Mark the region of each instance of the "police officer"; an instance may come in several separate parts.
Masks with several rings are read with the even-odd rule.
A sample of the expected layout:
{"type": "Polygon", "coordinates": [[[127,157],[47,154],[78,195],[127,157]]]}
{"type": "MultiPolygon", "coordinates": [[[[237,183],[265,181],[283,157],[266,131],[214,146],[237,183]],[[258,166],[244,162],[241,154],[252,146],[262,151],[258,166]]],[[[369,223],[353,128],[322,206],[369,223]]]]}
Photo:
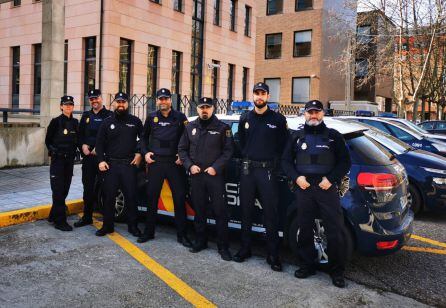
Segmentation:
{"type": "Polygon", "coordinates": [[[344,273],[345,261],[345,250],[343,236],[344,221],[337,186],[350,169],[351,163],[350,156],[343,137],[337,130],[327,128],[323,120],[324,115],[323,105],[320,101],[314,100],[308,102],[305,106],[305,123],[304,128],[294,133],[289,139],[283,154],[282,167],[287,174],[297,185],[296,196],[298,211],[299,236],[298,240],[300,267],[295,273],[296,278],[304,278],[315,274],[315,263],[317,256],[314,244],[314,221],[318,212],[320,212],[328,242],[328,253],[330,272],[333,284],[338,287],[345,287],[344,273]]]}
{"type": "Polygon", "coordinates": [[[96,236],[103,236],[114,231],[114,206],[118,189],[121,189],[124,195],[125,204],[127,211],[128,232],[135,236],[140,237],[141,233],[137,226],[137,206],[136,202],[137,174],[137,167],[141,160],[139,140],[142,136],[143,125],[140,119],[130,114],[128,110],[129,106],[128,95],[122,92],[118,92],[115,96],[115,101],[116,107],[112,116],[104,120],[98,131],[96,146],[96,151],[99,163],[99,170],[104,172],[103,186],[105,203],[104,212],[104,222],[102,228],[96,232],[96,236]]]}
{"type": "Polygon", "coordinates": [[[72,227],[67,223],[66,214],[66,207],[65,200],[68,194],[73,174],[74,160],[78,143],[78,120],[73,118],[74,100],[72,96],[62,96],[60,103],[62,114],[51,120],[47,130],[45,142],[50,158],[51,156],[50,167],[50,180],[52,192],[52,197],[53,201],[49,216],[49,221],[55,223],[55,228],[64,231],[72,231],[72,227]]]}
{"type": "Polygon", "coordinates": [[[242,115],[239,122],[239,133],[240,145],[243,159],[240,183],[240,201],[242,212],[242,243],[241,248],[234,257],[234,261],[242,262],[251,256],[251,239],[252,217],[255,201],[257,194],[263,210],[264,222],[266,229],[268,255],[266,260],[273,271],[281,271],[282,267],[279,257],[278,214],[278,188],[275,173],[284,146],[288,136],[286,120],[284,116],[271,110],[267,105],[267,101],[270,97],[269,88],[265,83],[259,82],[254,85],[253,91],[254,109],[242,115]]]}
{"type": "Polygon", "coordinates": [[[84,189],[83,195],[84,205],[84,215],[80,220],[74,223],[74,227],[81,227],[87,225],[92,224],[92,218],[93,210],[97,201],[97,196],[95,196],[95,184],[99,175],[98,162],[95,149],[96,137],[100,126],[105,118],[111,117],[112,113],[104,107],[101,95],[101,91],[99,89],[89,90],[88,95],[89,101],[91,105],[91,110],[84,112],[81,118],[79,126],[79,142],[81,145],[81,152],[83,157],[82,162],[82,181],[84,189]]]}
{"type": "Polygon", "coordinates": [[[174,205],[175,217],[177,229],[177,241],[187,247],[191,247],[192,244],[187,236],[186,227],[186,211],[185,206],[186,184],[186,174],[181,161],[178,156],[178,144],[187,122],[186,116],[182,113],[172,109],[171,94],[168,89],[162,88],[156,92],[158,111],[150,113],[144,125],[144,129],[143,136],[141,140],[142,153],[148,165],[148,184],[147,189],[149,201],[146,224],[143,234],[137,241],[142,243],[154,238],[156,217],[158,206],[158,201],[164,180],[167,179],[172,193],[174,205]]]}
{"type": "Polygon", "coordinates": [[[214,106],[211,98],[200,98],[197,106],[198,118],[187,125],[179,144],[178,151],[180,158],[183,162],[186,169],[190,172],[191,178],[191,196],[195,212],[195,216],[194,221],[196,233],[196,241],[190,251],[196,253],[207,248],[206,225],[207,217],[208,201],[210,197],[210,205],[215,215],[216,220],[218,252],[223,260],[230,261],[232,258],[229,248],[228,231],[228,210],[225,198],[225,181],[224,174],[225,166],[233,154],[233,141],[231,131],[228,125],[219,120],[214,114],[214,106]]]}

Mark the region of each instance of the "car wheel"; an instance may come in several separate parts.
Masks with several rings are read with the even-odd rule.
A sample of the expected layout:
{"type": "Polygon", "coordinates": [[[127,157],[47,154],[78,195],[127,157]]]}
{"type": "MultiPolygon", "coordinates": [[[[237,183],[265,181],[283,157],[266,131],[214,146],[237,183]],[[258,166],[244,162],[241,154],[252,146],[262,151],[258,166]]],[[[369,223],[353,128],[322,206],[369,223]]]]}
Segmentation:
{"type": "Polygon", "coordinates": [[[418,190],[413,184],[409,184],[409,189],[408,201],[410,205],[411,209],[414,213],[414,214],[418,214],[421,212],[422,208],[422,198],[418,190]]]}
{"type": "MultiPolygon", "coordinates": [[[[323,270],[328,268],[327,238],[325,232],[322,219],[316,219],[314,226],[314,242],[315,248],[317,252],[317,261],[319,268],[323,270]]],[[[299,230],[297,217],[294,217],[289,227],[288,240],[288,244],[293,253],[296,255],[298,254],[298,244],[299,230]]],[[[342,232],[344,240],[346,252],[345,251],[346,261],[350,261],[353,255],[354,245],[353,234],[347,226],[344,226],[342,232]]]]}
{"type": "Polygon", "coordinates": [[[115,204],[115,213],[114,220],[117,222],[123,222],[126,220],[127,214],[127,209],[125,205],[125,199],[123,194],[121,190],[118,190],[118,193],[116,197],[115,204]]]}

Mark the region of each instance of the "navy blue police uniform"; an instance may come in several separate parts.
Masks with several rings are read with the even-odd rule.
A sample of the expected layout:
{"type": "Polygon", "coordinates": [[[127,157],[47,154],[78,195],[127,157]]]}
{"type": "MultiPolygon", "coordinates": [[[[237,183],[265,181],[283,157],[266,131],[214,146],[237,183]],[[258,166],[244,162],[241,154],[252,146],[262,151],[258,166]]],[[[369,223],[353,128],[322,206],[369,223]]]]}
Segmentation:
{"type": "MultiPolygon", "coordinates": [[[[53,201],[49,216],[49,221],[55,222],[55,228],[65,231],[73,230],[66,220],[66,207],[65,200],[68,194],[73,174],[74,160],[78,146],[78,120],[71,116],[68,117],[63,114],[51,120],[47,130],[45,141],[49,156],[51,157],[50,168],[50,181],[52,192],[52,197],[53,201]]],[[[72,96],[62,96],[60,104],[74,104],[74,100],[72,96]]]]}
{"type": "MultiPolygon", "coordinates": [[[[81,220],[80,220],[73,225],[77,227],[92,223],[92,214],[97,202],[97,198],[95,188],[100,173],[98,167],[99,162],[96,155],[92,153],[88,155],[84,155],[81,148],[82,162],[82,180],[83,186],[84,214],[81,220]]],[[[114,113],[103,106],[97,113],[92,109],[83,113],[79,124],[79,142],[80,146],[87,145],[90,152],[95,149],[96,139],[100,127],[105,118],[106,119],[114,113]]],[[[101,93],[99,89],[95,89],[88,92],[88,98],[95,98],[100,97],[101,93]]]]}
{"type": "MultiPolygon", "coordinates": [[[[158,202],[164,180],[167,179],[172,193],[177,231],[177,240],[185,246],[190,248],[191,244],[187,236],[186,227],[186,210],[185,206],[186,186],[186,173],[183,166],[176,164],[178,157],[178,144],[187,122],[186,116],[181,112],[171,109],[166,117],[165,117],[160,110],[150,113],[145,122],[141,146],[143,157],[149,152],[153,153],[152,158],[155,162],[148,165],[148,180],[147,191],[149,200],[146,221],[146,226],[142,236],[137,242],[144,242],[154,238],[158,202]]],[[[157,98],[159,99],[172,97],[168,89],[162,88],[157,91],[157,98]]]]}
{"type": "MultiPolygon", "coordinates": [[[[298,241],[300,269],[294,274],[299,278],[305,278],[315,273],[317,254],[314,244],[314,222],[319,214],[322,219],[328,243],[328,254],[330,273],[333,279],[333,283],[338,286],[343,286],[343,275],[345,267],[345,249],[343,235],[345,228],[339,193],[337,188],[343,178],[348,172],[351,166],[350,155],[343,137],[337,130],[327,128],[323,120],[318,126],[311,126],[305,124],[304,128],[292,134],[288,141],[283,154],[282,166],[287,175],[295,182],[299,176],[304,176],[310,186],[304,190],[298,186],[295,194],[297,202],[298,212],[299,237],[298,241]],[[324,176],[332,184],[327,191],[318,186],[324,176]]],[[[306,104],[305,111],[322,110],[323,106],[320,101],[311,101],[306,104]]]]}
{"type": "MultiPolygon", "coordinates": [[[[273,270],[281,271],[281,265],[279,259],[278,212],[278,186],[276,175],[280,158],[288,136],[287,124],[284,116],[268,108],[263,114],[258,114],[253,110],[241,115],[239,123],[239,134],[240,146],[243,159],[240,181],[240,201],[242,212],[242,245],[240,250],[234,257],[235,262],[242,262],[251,256],[251,237],[252,219],[256,196],[257,195],[263,210],[263,217],[266,230],[267,248],[268,255],[267,260],[273,270]]],[[[257,83],[254,87],[253,92],[260,90],[269,93],[269,87],[263,83],[257,83]]]]}
{"type": "MultiPolygon", "coordinates": [[[[97,235],[101,236],[114,231],[114,217],[116,196],[120,188],[124,196],[127,215],[128,231],[133,235],[139,237],[141,234],[137,226],[137,202],[136,198],[137,190],[137,166],[131,164],[136,154],[140,154],[140,145],[139,140],[142,136],[143,126],[140,119],[128,113],[128,110],[120,114],[116,109],[112,116],[104,120],[98,131],[96,146],[96,151],[99,162],[107,162],[109,169],[104,172],[103,181],[104,211],[104,221],[102,229],[98,230],[97,235]]],[[[120,92],[115,95],[115,100],[123,100],[128,101],[128,94],[120,92]]]]}
{"type": "MultiPolygon", "coordinates": [[[[217,239],[218,250],[222,258],[227,261],[232,259],[229,250],[228,228],[229,212],[226,204],[225,187],[225,178],[224,173],[226,165],[233,153],[234,148],[233,144],[233,140],[230,128],[227,124],[221,121],[213,114],[209,119],[203,120],[199,118],[187,124],[184,132],[179,143],[178,152],[186,170],[190,171],[190,168],[194,165],[198,166],[201,170],[200,172],[191,176],[191,196],[195,214],[194,222],[196,234],[196,240],[190,252],[199,252],[207,247],[206,225],[208,206],[213,210],[216,219],[217,239]],[[216,171],[216,175],[212,176],[204,171],[210,166],[216,171]],[[209,197],[211,201],[209,205],[209,197]]],[[[204,105],[213,106],[212,98],[201,98],[198,106],[204,105]]]]}

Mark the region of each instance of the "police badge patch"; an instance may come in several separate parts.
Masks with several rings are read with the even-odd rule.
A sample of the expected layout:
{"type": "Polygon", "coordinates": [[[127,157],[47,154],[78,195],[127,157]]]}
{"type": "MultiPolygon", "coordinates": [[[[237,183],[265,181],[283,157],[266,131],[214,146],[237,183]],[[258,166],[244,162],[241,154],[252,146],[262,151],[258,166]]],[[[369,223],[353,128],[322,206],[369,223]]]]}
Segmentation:
{"type": "Polygon", "coordinates": [[[64,129],[63,134],[66,135],[68,134],[68,130],[66,129],[64,129]]]}
{"type": "Polygon", "coordinates": [[[154,123],[158,123],[159,120],[158,117],[154,117],[154,120],[153,118],[154,123]]]}
{"type": "Polygon", "coordinates": [[[111,124],[110,128],[113,129],[115,128],[115,125],[113,124],[111,124]]]}
{"type": "Polygon", "coordinates": [[[249,128],[249,124],[247,121],[245,124],[245,129],[248,129],[249,128]]]}
{"type": "Polygon", "coordinates": [[[87,118],[86,121],[87,125],[90,121],[90,118],[87,118]]]}

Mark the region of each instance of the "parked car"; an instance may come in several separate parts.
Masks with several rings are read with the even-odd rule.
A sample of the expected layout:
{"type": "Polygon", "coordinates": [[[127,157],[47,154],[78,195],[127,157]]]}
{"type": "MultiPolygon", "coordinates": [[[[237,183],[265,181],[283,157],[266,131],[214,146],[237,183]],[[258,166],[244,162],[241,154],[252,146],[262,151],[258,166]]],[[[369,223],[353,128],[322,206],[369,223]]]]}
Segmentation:
{"type": "Polygon", "coordinates": [[[446,135],[446,121],[442,121],[438,120],[436,121],[426,121],[419,124],[417,125],[430,133],[435,134],[446,135]]]}
{"type": "MultiPolygon", "coordinates": [[[[410,200],[412,211],[416,214],[425,210],[446,210],[446,158],[423,150],[416,149],[394,137],[367,124],[361,123],[368,130],[364,132],[367,137],[371,138],[383,146],[392,153],[405,168],[408,175],[410,200]]],[[[350,123],[359,123],[352,120],[344,120],[350,123]]]]}
{"type": "Polygon", "coordinates": [[[433,134],[414,123],[413,122],[406,119],[396,118],[386,118],[386,120],[392,123],[393,122],[398,123],[404,126],[417,132],[423,136],[432,139],[438,140],[442,142],[446,142],[446,136],[445,136],[438,134],[433,134]]]}
{"type": "Polygon", "coordinates": [[[400,123],[392,122],[387,118],[365,117],[356,117],[344,116],[338,118],[343,119],[353,119],[358,121],[372,126],[384,132],[389,134],[406,143],[417,149],[421,149],[429,152],[443,156],[446,156],[446,143],[425,136],[418,132],[400,123]]]}
{"type": "MultiPolygon", "coordinates": [[[[412,232],[413,213],[410,209],[408,194],[408,179],[403,166],[382,146],[364,135],[364,128],[357,125],[347,124],[337,120],[327,119],[327,125],[336,129],[344,135],[352,156],[352,167],[348,177],[349,187],[342,198],[341,202],[345,220],[345,229],[343,233],[346,244],[346,253],[350,257],[354,249],[365,255],[386,255],[397,251],[406,243],[412,232]]],[[[279,207],[280,235],[293,252],[297,252],[298,226],[297,221],[297,206],[292,189],[294,183],[288,180],[283,173],[278,173],[277,177],[279,184],[279,207]]],[[[240,188],[239,182],[241,161],[240,151],[237,150],[228,165],[226,171],[226,194],[228,207],[230,211],[230,228],[241,229],[240,188]]],[[[328,260],[326,252],[327,246],[323,222],[319,218],[315,222],[315,247],[318,252],[319,261],[321,265],[326,264],[328,260]]],[[[167,182],[165,181],[158,205],[158,214],[166,216],[173,216],[173,205],[172,196],[167,182]]],[[[262,209],[260,203],[256,202],[252,231],[264,234],[265,230],[262,221],[262,209]]],[[[236,145],[238,144],[238,127],[239,115],[218,115],[225,122],[231,127],[236,145]]],[[[289,128],[295,130],[304,123],[303,117],[287,118],[289,128]]],[[[123,200],[122,196],[118,196],[116,215],[121,217],[126,208],[121,206],[123,200]]],[[[146,210],[147,204],[147,198],[141,194],[138,203],[138,208],[142,211],[146,210]]],[[[189,219],[193,219],[193,208],[188,201],[187,210],[189,219]]],[[[141,179],[143,179],[145,167],[141,167],[141,179]]],[[[146,191],[140,187],[138,192],[143,195],[146,191]]],[[[212,225],[216,222],[211,218],[207,221],[212,225]]],[[[140,180],[138,185],[145,185],[144,181],[140,180]]]]}

